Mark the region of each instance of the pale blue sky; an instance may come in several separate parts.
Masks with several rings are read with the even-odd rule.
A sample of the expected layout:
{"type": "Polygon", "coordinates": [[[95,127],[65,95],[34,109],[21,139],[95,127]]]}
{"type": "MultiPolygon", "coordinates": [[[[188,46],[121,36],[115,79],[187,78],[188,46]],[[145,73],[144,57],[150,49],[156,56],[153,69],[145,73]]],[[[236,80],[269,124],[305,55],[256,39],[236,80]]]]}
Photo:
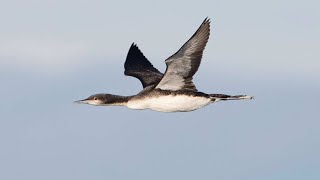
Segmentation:
{"type": "Polygon", "coordinates": [[[54,1],[38,0],[22,1],[0,1],[0,94],[0,179],[9,180],[100,180],[104,179],[121,180],[133,179],[140,180],[210,180],[214,179],[225,180],[320,180],[320,124],[319,120],[320,64],[320,14],[318,1],[249,1],[161,1],[157,2],[141,1],[108,1],[58,0],[54,1]],[[141,88],[139,81],[123,75],[123,65],[128,49],[135,41],[146,56],[162,72],[165,68],[164,60],[177,50],[194,32],[207,15],[212,20],[211,35],[199,70],[194,79],[199,90],[210,93],[243,94],[253,95],[257,98],[252,101],[221,102],[190,113],[159,113],[151,111],[136,111],[121,107],[97,107],[72,104],[73,101],[101,92],[127,95],[137,93],[141,88]]]}

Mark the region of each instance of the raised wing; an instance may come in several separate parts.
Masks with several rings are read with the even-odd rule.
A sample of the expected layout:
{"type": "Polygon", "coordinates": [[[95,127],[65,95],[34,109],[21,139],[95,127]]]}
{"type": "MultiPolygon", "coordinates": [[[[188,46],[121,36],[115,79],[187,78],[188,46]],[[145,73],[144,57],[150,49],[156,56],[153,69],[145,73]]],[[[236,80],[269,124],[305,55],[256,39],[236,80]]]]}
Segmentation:
{"type": "Polygon", "coordinates": [[[195,86],[192,81],[192,77],[197,71],[199,67],[204,49],[206,45],[209,38],[210,32],[210,20],[206,18],[198,29],[190,39],[173,55],[166,60],[165,60],[167,67],[166,71],[163,77],[159,83],[156,88],[164,90],[183,90],[181,89],[197,91],[195,86]]]}
{"type": "Polygon", "coordinates": [[[128,76],[132,76],[138,78],[141,82],[143,86],[143,88],[153,85],[155,85],[159,83],[163,75],[162,73],[161,73],[155,68],[153,66],[143,54],[139,49],[136,44],[133,43],[130,48],[128,53],[127,56],[124,67],[125,69],[124,74],[128,76]]]}

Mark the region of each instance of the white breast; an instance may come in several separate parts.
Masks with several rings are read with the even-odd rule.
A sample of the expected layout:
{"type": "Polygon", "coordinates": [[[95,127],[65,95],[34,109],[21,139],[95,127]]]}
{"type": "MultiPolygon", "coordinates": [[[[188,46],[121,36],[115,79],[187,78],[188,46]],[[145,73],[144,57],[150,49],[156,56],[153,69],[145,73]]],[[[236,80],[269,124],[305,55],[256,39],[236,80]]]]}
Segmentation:
{"type": "Polygon", "coordinates": [[[150,97],[142,99],[134,99],[130,100],[127,104],[127,107],[133,109],[151,109],[157,111],[166,112],[187,111],[191,111],[207,105],[211,103],[211,100],[207,98],[203,97],[195,97],[184,95],[167,95],[169,96],[150,97]]]}

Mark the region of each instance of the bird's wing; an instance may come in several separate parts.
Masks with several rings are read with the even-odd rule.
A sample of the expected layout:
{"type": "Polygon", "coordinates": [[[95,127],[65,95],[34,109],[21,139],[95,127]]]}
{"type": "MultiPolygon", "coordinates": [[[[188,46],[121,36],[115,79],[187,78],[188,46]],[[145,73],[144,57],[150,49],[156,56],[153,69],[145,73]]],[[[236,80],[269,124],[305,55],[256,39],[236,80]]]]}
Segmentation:
{"type": "Polygon", "coordinates": [[[197,91],[195,86],[192,81],[192,77],[197,71],[199,67],[204,49],[209,38],[210,32],[210,20],[206,18],[198,29],[193,35],[177,52],[167,59],[166,58],[165,62],[167,66],[166,71],[163,77],[159,83],[156,88],[164,90],[181,90],[183,89],[188,90],[197,91]]]}
{"type": "Polygon", "coordinates": [[[133,43],[130,48],[124,65],[125,70],[124,73],[125,75],[134,77],[138,78],[141,82],[143,86],[143,88],[153,85],[155,85],[159,83],[163,75],[161,72],[160,72],[155,68],[153,66],[143,54],[139,49],[136,44],[133,43]]]}

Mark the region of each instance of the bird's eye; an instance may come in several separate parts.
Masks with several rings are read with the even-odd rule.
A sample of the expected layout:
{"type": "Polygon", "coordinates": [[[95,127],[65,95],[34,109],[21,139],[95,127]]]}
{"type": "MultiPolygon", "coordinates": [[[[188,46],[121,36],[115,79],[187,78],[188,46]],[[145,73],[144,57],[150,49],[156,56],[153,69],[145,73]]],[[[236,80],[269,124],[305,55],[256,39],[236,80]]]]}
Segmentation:
{"type": "Polygon", "coordinates": [[[97,97],[95,97],[92,99],[97,100],[97,97]]]}

